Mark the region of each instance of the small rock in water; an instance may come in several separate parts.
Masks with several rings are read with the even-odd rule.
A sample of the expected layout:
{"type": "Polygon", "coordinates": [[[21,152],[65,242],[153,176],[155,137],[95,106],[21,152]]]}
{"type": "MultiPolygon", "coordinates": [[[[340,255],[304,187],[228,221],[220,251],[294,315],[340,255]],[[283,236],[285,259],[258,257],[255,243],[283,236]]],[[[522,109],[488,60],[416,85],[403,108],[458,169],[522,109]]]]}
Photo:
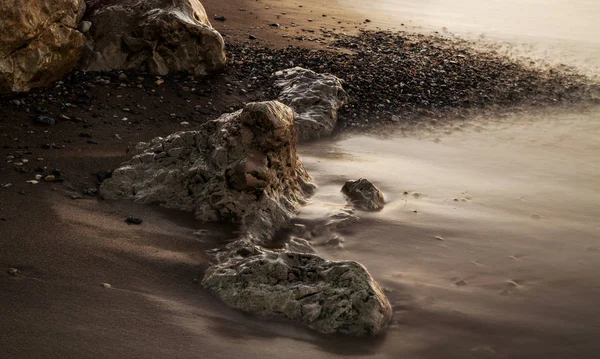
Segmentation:
{"type": "Polygon", "coordinates": [[[49,126],[54,125],[56,124],[56,120],[49,116],[41,115],[37,117],[36,116],[35,123],[37,123],[43,125],[49,126]]]}
{"type": "Polygon", "coordinates": [[[384,198],[382,193],[376,186],[366,179],[358,179],[360,180],[346,182],[342,189],[342,193],[346,196],[348,201],[357,208],[365,210],[381,210],[384,206],[384,198]]]}
{"type": "Polygon", "coordinates": [[[222,22],[226,21],[226,18],[223,16],[216,16],[215,15],[214,20],[222,22]]]}
{"type": "Polygon", "coordinates": [[[33,185],[40,183],[36,180],[28,180],[30,181],[26,181],[26,183],[35,184],[33,185]]]}
{"type": "Polygon", "coordinates": [[[108,289],[112,288],[112,286],[108,283],[102,283],[102,285],[101,283],[102,287],[108,289]]]}
{"type": "Polygon", "coordinates": [[[44,180],[47,182],[52,182],[56,180],[56,177],[53,175],[49,175],[45,177],[44,176],[44,180]]]}
{"type": "Polygon", "coordinates": [[[464,280],[460,280],[456,282],[455,283],[456,286],[464,286],[468,285],[468,282],[467,281],[463,279],[464,280]]]}
{"type": "Polygon", "coordinates": [[[115,136],[115,139],[119,140],[123,139],[117,134],[115,134],[114,138],[115,136]]]}
{"type": "Polygon", "coordinates": [[[19,271],[15,268],[8,268],[7,273],[12,276],[17,276],[18,272],[19,271]]]}
{"type": "Polygon", "coordinates": [[[250,36],[248,38],[251,40],[256,40],[257,39],[256,36],[252,35],[248,35],[250,36]]]}
{"type": "Polygon", "coordinates": [[[126,81],[128,78],[126,74],[125,73],[121,73],[119,76],[119,80],[124,81],[126,81]]]}
{"type": "Polygon", "coordinates": [[[532,213],[534,214],[531,214],[531,218],[534,219],[538,220],[542,218],[540,214],[536,213],[532,213]]]}
{"type": "Polygon", "coordinates": [[[435,240],[436,239],[439,241],[443,241],[444,239],[444,237],[440,236],[435,236],[435,240]]]}
{"type": "Polygon", "coordinates": [[[126,223],[128,224],[141,225],[143,221],[142,219],[133,217],[127,217],[125,220],[126,223]]]}

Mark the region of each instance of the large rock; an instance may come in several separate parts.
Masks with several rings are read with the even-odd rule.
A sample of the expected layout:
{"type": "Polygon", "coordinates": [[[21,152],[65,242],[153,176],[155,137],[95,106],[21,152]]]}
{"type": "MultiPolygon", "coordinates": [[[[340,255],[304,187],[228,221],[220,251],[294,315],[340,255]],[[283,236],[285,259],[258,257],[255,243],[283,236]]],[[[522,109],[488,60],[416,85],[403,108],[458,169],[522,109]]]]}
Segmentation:
{"type": "Polygon", "coordinates": [[[147,71],[156,75],[166,75],[171,72],[183,71],[198,75],[219,70],[225,65],[224,41],[218,32],[212,28],[202,4],[197,0],[88,0],[90,9],[86,16],[86,20],[92,23],[89,33],[89,37],[84,58],[81,65],[84,70],[92,71],[125,70],[136,70],[147,71]]]}
{"type": "Polygon", "coordinates": [[[298,205],[304,202],[306,197],[313,189],[310,179],[296,153],[296,134],[292,110],[278,101],[247,104],[244,109],[203,124],[197,131],[177,132],[165,138],[156,138],[150,142],[138,144],[131,160],[124,163],[114,171],[111,178],[104,181],[99,192],[106,199],[130,198],[139,203],[158,203],[166,207],[194,212],[197,218],[204,221],[231,220],[242,223],[244,231],[264,240],[270,239],[274,232],[291,218],[298,205]]]}
{"type": "Polygon", "coordinates": [[[347,101],[348,97],[342,86],[342,81],[334,75],[328,74],[321,74],[298,67],[275,72],[275,86],[281,91],[278,100],[289,106],[294,110],[298,132],[300,140],[312,140],[330,136],[335,128],[338,118],[338,111],[347,101]]]}
{"type": "Polygon", "coordinates": [[[244,311],[253,313],[265,318],[282,317],[303,323],[320,332],[327,333],[338,332],[353,335],[374,335],[380,332],[387,326],[392,314],[391,306],[380,288],[368,272],[361,264],[351,261],[328,261],[313,254],[269,250],[248,244],[242,240],[232,244],[240,248],[225,255],[226,260],[209,268],[202,282],[203,286],[212,292],[228,305],[244,311]]]}
{"type": "Polygon", "coordinates": [[[76,30],[79,22],[85,11],[85,4],[83,0],[2,0],[0,4],[0,94],[22,92],[28,91],[33,88],[46,86],[60,78],[72,70],[77,64],[81,56],[85,42],[85,38],[83,34],[76,30]]]}

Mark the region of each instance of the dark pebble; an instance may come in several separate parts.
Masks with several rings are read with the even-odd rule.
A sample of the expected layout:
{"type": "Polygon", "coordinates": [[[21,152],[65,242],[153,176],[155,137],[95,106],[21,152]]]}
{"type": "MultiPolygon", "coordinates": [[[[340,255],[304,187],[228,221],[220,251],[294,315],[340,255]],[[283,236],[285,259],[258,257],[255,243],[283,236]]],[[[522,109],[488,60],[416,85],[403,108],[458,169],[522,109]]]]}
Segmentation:
{"type": "Polygon", "coordinates": [[[138,225],[142,224],[143,220],[138,218],[132,217],[127,217],[125,220],[126,223],[131,224],[138,225]]]}
{"type": "Polygon", "coordinates": [[[87,143],[90,144],[98,144],[98,142],[94,140],[87,140],[87,143]]]}
{"type": "Polygon", "coordinates": [[[226,19],[224,16],[216,16],[215,15],[214,20],[223,22],[227,20],[226,19]]]}
{"type": "Polygon", "coordinates": [[[35,123],[48,126],[54,125],[56,124],[56,120],[50,116],[40,115],[35,118],[35,123]]]}

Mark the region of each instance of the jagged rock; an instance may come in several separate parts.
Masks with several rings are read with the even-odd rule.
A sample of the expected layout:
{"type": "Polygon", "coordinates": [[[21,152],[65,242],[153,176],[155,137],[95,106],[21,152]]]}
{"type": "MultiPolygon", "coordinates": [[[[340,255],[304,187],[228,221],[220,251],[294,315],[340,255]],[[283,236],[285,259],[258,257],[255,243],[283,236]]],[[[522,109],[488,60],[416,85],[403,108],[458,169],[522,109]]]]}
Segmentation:
{"type": "Polygon", "coordinates": [[[134,151],[134,157],[112,172],[112,176],[102,183],[99,194],[107,199],[130,198],[139,203],[158,203],[166,207],[194,212],[197,218],[204,221],[231,220],[241,223],[243,230],[263,240],[269,240],[277,229],[289,220],[314,187],[296,153],[296,134],[292,110],[279,102],[248,103],[244,109],[205,123],[197,131],[177,132],[165,138],[155,138],[151,142],[138,144],[134,151]]]}
{"type": "Polygon", "coordinates": [[[310,243],[306,239],[295,237],[293,237],[289,239],[289,241],[285,244],[284,249],[285,251],[303,253],[315,253],[316,251],[315,250],[310,243]]]}
{"type": "Polygon", "coordinates": [[[147,71],[156,75],[166,75],[171,72],[185,71],[196,75],[200,75],[219,70],[225,65],[224,41],[219,33],[213,29],[202,5],[198,0],[88,0],[89,10],[86,15],[86,20],[92,23],[81,68],[90,71],[131,70],[147,71]]]}
{"type": "Polygon", "coordinates": [[[0,94],[26,92],[33,88],[46,86],[59,79],[75,67],[81,56],[85,42],[85,36],[77,30],[78,24],[85,11],[85,4],[83,0],[61,0],[27,1],[5,0],[0,2],[0,94]]]}
{"type": "Polygon", "coordinates": [[[209,268],[201,284],[230,306],[266,318],[283,317],[306,324],[311,328],[324,333],[338,332],[354,335],[374,335],[382,331],[390,320],[392,312],[390,304],[380,288],[368,272],[361,264],[351,261],[328,261],[313,254],[303,253],[273,251],[249,244],[243,239],[229,246],[232,251],[223,256],[226,260],[209,268]]]}
{"type": "Polygon", "coordinates": [[[342,189],[342,193],[346,196],[348,201],[356,208],[369,211],[380,210],[385,206],[384,198],[382,193],[376,186],[366,179],[358,179],[360,180],[346,182],[342,189]]]}
{"type": "Polygon", "coordinates": [[[275,87],[280,89],[279,101],[291,107],[294,111],[300,140],[304,141],[317,139],[331,135],[336,125],[338,118],[338,111],[347,101],[348,97],[342,86],[342,81],[334,75],[328,74],[319,74],[311,70],[297,67],[275,72],[275,87]]]}

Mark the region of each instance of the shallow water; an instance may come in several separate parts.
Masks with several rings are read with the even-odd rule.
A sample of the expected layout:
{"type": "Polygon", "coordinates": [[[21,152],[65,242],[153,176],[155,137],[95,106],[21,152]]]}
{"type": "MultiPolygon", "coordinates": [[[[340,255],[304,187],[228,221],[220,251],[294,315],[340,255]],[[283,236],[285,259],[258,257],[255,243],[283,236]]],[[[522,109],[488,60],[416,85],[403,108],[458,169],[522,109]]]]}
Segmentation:
{"type": "Polygon", "coordinates": [[[384,191],[387,205],[380,213],[359,213],[360,221],[341,232],[345,248],[320,247],[321,253],[332,259],[350,259],[362,262],[387,290],[395,311],[394,322],[379,352],[389,357],[402,354],[430,357],[438,350],[452,350],[443,357],[564,357],[577,354],[586,358],[599,347],[594,338],[600,335],[600,277],[600,170],[600,109],[582,112],[549,112],[487,121],[387,138],[357,136],[329,143],[312,144],[301,149],[301,158],[320,187],[311,205],[302,210],[301,218],[313,218],[344,206],[344,199],[339,191],[344,180],[367,177],[384,191]],[[407,347],[406,338],[410,338],[413,347],[407,347]]]}

